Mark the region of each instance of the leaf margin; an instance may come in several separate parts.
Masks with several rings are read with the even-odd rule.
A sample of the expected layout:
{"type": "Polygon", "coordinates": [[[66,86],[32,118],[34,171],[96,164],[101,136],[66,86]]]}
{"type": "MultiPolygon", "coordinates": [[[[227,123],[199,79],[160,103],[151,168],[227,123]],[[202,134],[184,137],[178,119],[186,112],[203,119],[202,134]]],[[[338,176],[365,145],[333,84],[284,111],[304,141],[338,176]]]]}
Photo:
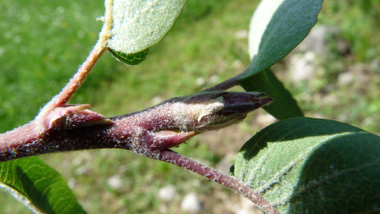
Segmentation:
{"type": "Polygon", "coordinates": [[[66,182],[57,171],[52,168],[45,163],[38,157],[35,156],[34,157],[30,157],[13,160],[0,163],[0,169],[1,189],[8,188],[7,192],[36,213],[86,213],[78,202],[72,191],[68,186],[66,182]],[[42,182],[41,178],[44,174],[49,176],[49,182],[42,182]],[[64,207],[65,209],[56,208],[58,202],[59,207],[64,207]],[[41,170],[30,170],[36,167],[41,170]],[[58,197],[60,200],[54,200],[53,197],[58,197]],[[34,205],[28,206],[30,201],[34,205]],[[32,182],[33,186],[29,186],[30,182],[32,182]],[[62,199],[62,195],[66,199],[62,199]],[[51,191],[54,191],[53,196],[51,191]],[[48,201],[46,205],[46,200],[48,201]]]}

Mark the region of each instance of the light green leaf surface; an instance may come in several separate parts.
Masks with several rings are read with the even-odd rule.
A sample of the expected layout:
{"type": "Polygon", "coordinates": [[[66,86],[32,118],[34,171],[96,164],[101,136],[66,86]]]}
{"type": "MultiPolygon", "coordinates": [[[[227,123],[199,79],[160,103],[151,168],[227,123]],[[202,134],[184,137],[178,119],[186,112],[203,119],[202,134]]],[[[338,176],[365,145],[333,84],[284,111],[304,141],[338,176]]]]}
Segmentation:
{"type": "Polygon", "coordinates": [[[156,1],[148,0],[113,0],[111,37],[108,41],[108,47],[115,51],[124,53],[126,54],[137,53],[147,49],[161,40],[171,28],[184,7],[186,0],[154,0],[156,1]]]}
{"type": "Polygon", "coordinates": [[[44,212],[42,213],[66,214],[77,213],[75,214],[86,213],[77,201],[71,190],[67,185],[65,180],[61,177],[59,173],[44,163],[37,157],[29,157],[31,158],[26,158],[0,163],[0,186],[26,205],[32,210],[37,213],[44,212]]]}
{"type": "Polygon", "coordinates": [[[266,199],[281,213],[376,213],[380,211],[380,137],[349,125],[329,120],[305,118],[295,118],[275,123],[262,130],[250,139],[241,149],[235,163],[235,176],[248,184],[266,199]]]}
{"type": "Polygon", "coordinates": [[[251,19],[249,29],[249,37],[248,41],[249,45],[248,44],[249,49],[248,50],[250,58],[251,59],[258,54],[260,42],[268,25],[272,18],[274,14],[279,7],[284,1],[285,0],[262,0],[257,8],[254,13],[251,19]]]}
{"type": "Polygon", "coordinates": [[[264,70],[282,59],[302,41],[308,34],[317,21],[317,16],[321,8],[323,0],[263,0],[256,10],[252,18],[249,33],[249,51],[252,61],[249,67],[240,77],[242,78],[246,78],[264,70]]]}
{"type": "Polygon", "coordinates": [[[282,120],[294,117],[303,117],[303,113],[297,104],[296,100],[292,96],[290,93],[276,77],[269,68],[261,72],[256,74],[251,77],[241,81],[240,84],[246,91],[260,91],[267,92],[267,94],[275,100],[268,106],[263,107],[266,111],[279,120],[282,120]]]}
{"type": "Polygon", "coordinates": [[[111,49],[110,48],[110,53],[116,58],[120,61],[128,65],[137,65],[144,61],[148,53],[149,49],[144,50],[140,52],[132,54],[125,54],[121,52],[114,51],[111,49]]]}

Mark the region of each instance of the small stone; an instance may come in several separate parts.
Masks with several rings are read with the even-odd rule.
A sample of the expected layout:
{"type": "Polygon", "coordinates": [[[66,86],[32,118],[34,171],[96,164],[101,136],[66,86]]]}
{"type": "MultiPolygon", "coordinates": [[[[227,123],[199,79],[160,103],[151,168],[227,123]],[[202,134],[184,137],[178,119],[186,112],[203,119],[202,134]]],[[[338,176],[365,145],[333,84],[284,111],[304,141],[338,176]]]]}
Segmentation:
{"type": "Polygon", "coordinates": [[[154,105],[156,105],[162,102],[163,101],[162,97],[158,96],[156,96],[152,98],[151,103],[154,105]]]}
{"type": "Polygon", "coordinates": [[[107,180],[107,184],[112,188],[116,190],[121,188],[123,184],[122,183],[122,179],[121,181],[120,175],[114,175],[110,177],[107,180]]]}
{"type": "Polygon", "coordinates": [[[177,195],[176,189],[173,185],[169,185],[169,186],[164,187],[159,190],[157,196],[160,200],[164,201],[168,201],[168,202],[173,200],[177,195]]]}
{"type": "Polygon", "coordinates": [[[339,32],[338,28],[322,25],[318,25],[313,28],[305,39],[296,49],[300,51],[310,51],[318,55],[321,55],[325,54],[326,50],[326,35],[330,34],[334,34],[335,35],[339,32]]]}
{"type": "Polygon", "coordinates": [[[314,76],[315,71],[316,69],[315,60],[316,56],[315,56],[314,52],[307,52],[304,54],[296,54],[291,56],[291,62],[290,69],[291,77],[292,81],[296,84],[300,83],[302,81],[310,81],[314,76]]]}
{"type": "Polygon", "coordinates": [[[75,170],[75,174],[78,175],[84,175],[88,170],[89,169],[85,166],[81,166],[79,167],[75,170]]]}
{"type": "Polygon", "coordinates": [[[252,201],[247,198],[244,197],[240,197],[240,207],[241,208],[237,209],[236,214],[262,214],[265,213],[256,206],[252,203],[252,201]]]}
{"type": "Polygon", "coordinates": [[[70,178],[67,183],[68,183],[68,186],[72,189],[74,189],[77,183],[77,180],[74,178],[70,178]]]}
{"type": "Polygon", "coordinates": [[[188,193],[184,198],[181,204],[181,209],[186,212],[189,213],[198,213],[202,211],[202,205],[195,193],[188,193]]]}
{"type": "Polygon", "coordinates": [[[346,72],[339,74],[338,79],[338,84],[341,85],[347,85],[353,82],[354,80],[354,74],[350,72],[346,72]]]}
{"type": "Polygon", "coordinates": [[[196,84],[199,86],[203,86],[205,83],[205,79],[201,77],[200,77],[196,80],[196,84]]]}
{"type": "Polygon", "coordinates": [[[242,66],[242,62],[239,60],[234,60],[232,64],[233,67],[236,68],[240,68],[238,67],[242,66]]]}
{"type": "MultiPolygon", "coordinates": [[[[372,60],[370,63],[370,68],[372,71],[376,71],[380,69],[380,61],[375,59],[376,60],[372,60]]],[[[1,49],[0,52],[1,54],[1,49]]]]}
{"type": "Polygon", "coordinates": [[[261,114],[259,115],[258,115],[255,121],[260,127],[265,127],[277,121],[278,120],[271,115],[269,114],[261,114]]]}
{"type": "Polygon", "coordinates": [[[216,75],[214,75],[210,77],[208,81],[208,83],[213,84],[218,80],[218,76],[216,75]]]}
{"type": "Polygon", "coordinates": [[[329,93],[331,94],[328,94],[324,96],[322,96],[322,100],[319,102],[323,105],[335,106],[340,100],[337,96],[338,95],[333,94],[329,93]]]}
{"type": "Polygon", "coordinates": [[[246,30],[239,30],[241,31],[237,31],[235,34],[235,38],[238,39],[246,39],[248,36],[248,31],[246,30]]]}

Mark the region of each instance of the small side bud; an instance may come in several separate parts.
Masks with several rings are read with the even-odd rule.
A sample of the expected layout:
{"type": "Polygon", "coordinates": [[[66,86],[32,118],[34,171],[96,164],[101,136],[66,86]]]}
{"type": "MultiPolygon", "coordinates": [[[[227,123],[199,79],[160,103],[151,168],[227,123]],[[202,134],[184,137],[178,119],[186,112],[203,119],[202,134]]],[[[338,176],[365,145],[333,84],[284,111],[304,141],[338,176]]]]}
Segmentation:
{"type": "Polygon", "coordinates": [[[43,121],[41,121],[45,129],[67,130],[82,127],[103,124],[112,124],[113,122],[106,117],[102,116],[102,115],[88,109],[92,105],[86,104],[80,105],[67,105],[60,107],[58,107],[49,112],[47,116],[43,118],[43,121]]]}
{"type": "Polygon", "coordinates": [[[187,132],[182,132],[167,130],[162,130],[164,131],[153,132],[155,133],[150,133],[150,134],[147,141],[148,142],[150,143],[149,148],[153,149],[162,148],[168,148],[175,147],[182,143],[183,143],[188,139],[196,135],[197,134],[193,131],[187,132]]]}

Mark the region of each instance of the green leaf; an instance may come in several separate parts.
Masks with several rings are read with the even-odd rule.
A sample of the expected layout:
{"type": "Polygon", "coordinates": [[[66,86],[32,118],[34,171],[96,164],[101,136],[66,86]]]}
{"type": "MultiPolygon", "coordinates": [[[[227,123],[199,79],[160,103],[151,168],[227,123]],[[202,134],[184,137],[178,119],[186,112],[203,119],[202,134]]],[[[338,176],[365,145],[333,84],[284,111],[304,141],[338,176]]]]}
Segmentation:
{"type": "Polygon", "coordinates": [[[282,59],[302,41],[308,34],[317,21],[317,16],[321,8],[323,0],[263,0],[256,10],[251,20],[249,36],[249,50],[252,60],[252,61],[248,69],[240,75],[241,79],[249,77],[264,70],[282,59]]]}
{"type": "MultiPolygon", "coordinates": [[[[112,23],[111,36],[106,45],[116,52],[128,54],[141,52],[160,41],[172,27],[175,21],[181,12],[187,0],[158,0],[154,1],[138,0],[113,0],[112,11],[112,23]]],[[[111,9],[109,6],[107,10],[111,9]]]]}
{"type": "Polygon", "coordinates": [[[309,118],[295,118],[275,123],[262,130],[250,139],[241,149],[235,163],[235,176],[248,184],[265,198],[281,213],[334,213],[372,213],[379,212],[380,196],[380,138],[372,134],[355,127],[335,121],[309,118]]]}
{"type": "Polygon", "coordinates": [[[16,198],[22,202],[32,210],[38,213],[42,212],[47,213],[61,214],[78,213],[86,213],[77,201],[71,190],[59,173],[47,165],[37,157],[29,157],[31,158],[26,158],[0,163],[0,186],[6,190],[16,198]]]}
{"type": "Polygon", "coordinates": [[[256,74],[244,80],[240,81],[240,85],[247,91],[262,91],[267,92],[268,95],[274,99],[274,102],[267,106],[263,107],[265,110],[277,119],[280,120],[286,119],[294,117],[303,117],[303,112],[298,106],[296,101],[290,93],[276,77],[269,68],[261,72],[256,74]]]}
{"type": "Polygon", "coordinates": [[[119,52],[115,51],[111,49],[109,50],[112,55],[120,61],[128,65],[137,65],[144,61],[148,53],[149,48],[138,53],[130,54],[125,54],[121,52],[119,52]]]}

